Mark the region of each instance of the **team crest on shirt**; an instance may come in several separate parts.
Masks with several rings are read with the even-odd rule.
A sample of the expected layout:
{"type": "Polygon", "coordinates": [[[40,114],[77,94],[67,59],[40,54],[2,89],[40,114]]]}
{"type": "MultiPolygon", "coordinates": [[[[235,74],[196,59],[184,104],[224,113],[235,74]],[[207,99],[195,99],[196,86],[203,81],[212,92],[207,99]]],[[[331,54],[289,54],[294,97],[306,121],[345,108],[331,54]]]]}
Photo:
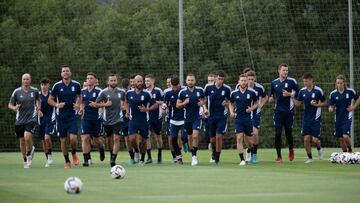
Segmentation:
{"type": "Polygon", "coordinates": [[[311,97],[314,98],[315,98],[315,92],[314,94],[313,92],[311,97]]]}
{"type": "Polygon", "coordinates": [[[94,97],[96,97],[96,93],[94,91],[93,96],[94,97]]]}
{"type": "Polygon", "coordinates": [[[350,94],[346,93],[346,99],[349,99],[349,95],[350,94]]]}
{"type": "Polygon", "coordinates": [[[250,94],[247,94],[247,99],[250,99],[250,94]]]}
{"type": "Polygon", "coordinates": [[[34,95],[32,91],[30,95],[32,97],[34,97],[34,95]]]}
{"type": "Polygon", "coordinates": [[[156,94],[153,94],[153,98],[156,98],[156,94]]]}
{"type": "Polygon", "coordinates": [[[118,98],[121,98],[121,94],[119,92],[118,94],[118,98]]]}
{"type": "Polygon", "coordinates": [[[288,88],[288,83],[285,83],[285,88],[288,88]]]}
{"type": "Polygon", "coordinates": [[[200,97],[200,93],[198,91],[197,93],[197,97],[200,97]]]}
{"type": "Polygon", "coordinates": [[[144,101],[144,95],[141,96],[141,101],[144,101]]]}
{"type": "Polygon", "coordinates": [[[224,96],[225,95],[225,91],[223,90],[222,89],[221,95],[224,96]]]}
{"type": "Polygon", "coordinates": [[[75,91],[75,87],[73,85],[71,88],[73,92],[75,91]]]}

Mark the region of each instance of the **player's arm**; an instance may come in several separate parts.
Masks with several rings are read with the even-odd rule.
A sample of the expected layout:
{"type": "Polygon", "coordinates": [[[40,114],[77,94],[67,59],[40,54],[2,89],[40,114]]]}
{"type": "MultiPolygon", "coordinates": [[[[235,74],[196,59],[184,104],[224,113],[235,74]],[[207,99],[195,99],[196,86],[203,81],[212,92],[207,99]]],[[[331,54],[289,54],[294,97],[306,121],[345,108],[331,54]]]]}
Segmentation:
{"type": "Polygon", "coordinates": [[[183,100],[178,99],[176,103],[176,108],[181,108],[185,107],[185,105],[189,103],[190,99],[188,98],[186,98],[186,99],[182,101],[183,100]]]}
{"type": "Polygon", "coordinates": [[[18,112],[21,105],[19,104],[14,103],[10,102],[9,101],[8,107],[9,109],[15,112],[18,112]]]}
{"type": "Polygon", "coordinates": [[[346,109],[350,112],[356,109],[360,104],[360,97],[358,97],[354,104],[351,105],[346,109]]]}
{"type": "Polygon", "coordinates": [[[261,97],[261,102],[259,102],[259,104],[258,108],[262,108],[266,103],[269,99],[268,95],[264,95],[266,96],[261,97]]]}
{"type": "Polygon", "coordinates": [[[291,100],[293,101],[294,105],[298,107],[299,106],[301,105],[301,101],[299,101],[299,100],[295,98],[295,94],[293,94],[295,93],[291,94],[291,100]]]}
{"type": "Polygon", "coordinates": [[[234,104],[231,102],[230,101],[229,107],[230,117],[233,118],[235,117],[234,108],[234,104]]]}
{"type": "Polygon", "coordinates": [[[274,100],[274,96],[275,90],[273,86],[273,84],[271,84],[271,88],[268,96],[268,100],[269,102],[273,102],[274,100]]]}
{"type": "Polygon", "coordinates": [[[37,97],[36,102],[35,106],[36,104],[36,110],[37,114],[39,117],[43,117],[43,113],[41,111],[41,104],[40,99],[41,98],[37,97]]]}
{"type": "Polygon", "coordinates": [[[55,101],[55,97],[51,95],[50,95],[48,99],[48,104],[51,106],[55,107],[59,109],[63,108],[65,106],[65,102],[63,102],[59,103],[55,101]]]}
{"type": "Polygon", "coordinates": [[[125,97],[124,106],[126,113],[126,115],[124,115],[128,118],[129,118],[130,112],[129,107],[130,109],[129,104],[129,103],[127,99],[125,97]]]}

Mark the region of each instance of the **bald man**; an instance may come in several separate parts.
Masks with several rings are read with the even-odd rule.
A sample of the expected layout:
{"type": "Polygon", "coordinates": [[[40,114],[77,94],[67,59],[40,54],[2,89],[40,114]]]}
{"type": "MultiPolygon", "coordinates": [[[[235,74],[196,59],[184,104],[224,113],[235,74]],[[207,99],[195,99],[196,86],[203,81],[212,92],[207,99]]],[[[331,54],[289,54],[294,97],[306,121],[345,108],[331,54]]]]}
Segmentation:
{"type": "Polygon", "coordinates": [[[132,160],[134,159],[134,155],[131,153],[133,149],[137,144],[137,136],[139,135],[141,136],[140,147],[141,158],[138,166],[144,166],[144,160],[147,147],[147,141],[149,133],[149,128],[148,124],[149,118],[149,111],[155,110],[158,107],[150,92],[144,89],[144,81],[142,76],[138,75],[134,77],[134,89],[129,90],[126,94],[125,106],[126,110],[126,114],[129,119],[128,133],[130,142],[129,151],[131,159],[132,160]]]}
{"type": "Polygon", "coordinates": [[[33,142],[33,135],[36,131],[38,127],[37,120],[38,122],[38,113],[41,114],[40,108],[39,91],[35,88],[31,86],[31,78],[30,74],[26,73],[22,75],[21,87],[14,90],[9,101],[8,108],[16,113],[15,128],[16,135],[19,140],[20,144],[20,149],[23,156],[24,164],[24,168],[29,168],[31,164],[33,156],[34,149],[33,142]]]}

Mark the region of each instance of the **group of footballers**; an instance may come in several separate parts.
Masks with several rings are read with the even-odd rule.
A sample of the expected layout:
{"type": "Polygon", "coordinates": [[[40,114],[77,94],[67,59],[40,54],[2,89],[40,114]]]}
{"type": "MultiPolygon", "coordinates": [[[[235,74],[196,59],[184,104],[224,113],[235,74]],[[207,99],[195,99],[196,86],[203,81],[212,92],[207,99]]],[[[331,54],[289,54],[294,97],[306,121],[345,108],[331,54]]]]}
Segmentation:
{"type": "Polygon", "coordinates": [[[223,138],[227,131],[228,116],[233,117],[238,152],[241,166],[251,163],[257,163],[257,150],[259,143],[259,132],[261,120],[261,110],[267,102],[275,102],[274,114],[276,163],[282,163],[281,144],[281,135],[284,127],[289,149],[288,157],[290,161],[294,160],[294,155],[292,130],[295,107],[304,103],[304,111],[301,132],[304,137],[304,145],[308,158],[305,163],[313,162],[311,147],[313,142],[317,147],[319,159],[323,158],[320,140],[321,120],[321,108],[327,106],[329,112],[335,111],[335,126],[334,135],[339,141],[341,147],[344,152],[351,152],[350,130],[352,121],[352,113],[360,103],[360,98],[353,89],[347,87],[344,75],[336,76],[336,89],[331,92],[327,102],[322,89],[314,84],[313,76],[308,72],[303,75],[304,88],[300,89],[295,79],[288,76],[288,66],[281,63],[278,67],[278,78],[272,81],[270,91],[267,93],[262,85],[256,82],[256,73],[248,68],[243,71],[234,90],[224,83],[225,73],[221,70],[208,76],[208,84],[203,88],[196,85],[196,76],[190,73],[186,76],[186,86],[181,86],[178,76],[167,77],[167,88],[163,91],[155,85],[155,77],[151,74],[145,76],[135,75],[121,81],[121,88],[118,87],[118,78],[116,74],[107,75],[107,88],[100,89],[97,76],[93,72],[88,72],[82,89],[79,82],[72,80],[70,67],[66,65],[61,66],[61,80],[50,87],[50,80],[44,77],[40,82],[41,91],[31,86],[31,77],[29,73],[22,74],[22,85],[12,93],[8,107],[16,113],[15,129],[16,135],[20,142],[20,147],[24,162],[24,168],[30,168],[34,150],[33,135],[37,134],[42,141],[42,146],[46,156],[45,168],[53,165],[52,152],[52,135],[58,136],[65,161],[65,168],[71,168],[67,141],[69,136],[73,165],[79,165],[77,153],[79,119],[81,124],[80,128],[84,167],[91,165],[91,146],[98,146],[101,161],[105,160],[105,145],[110,152],[110,165],[114,167],[120,147],[120,141],[123,137],[130,159],[130,165],[152,163],[150,138],[152,131],[156,136],[156,144],[158,151],[157,163],[161,165],[163,142],[162,136],[163,116],[164,112],[169,147],[175,163],[182,164],[182,148],[189,148],[192,155],[191,166],[198,165],[197,155],[200,131],[204,128],[204,133],[212,150],[210,162],[218,164],[223,144],[223,138]],[[246,157],[244,157],[244,142],[247,146],[246,157]],[[145,162],[146,153],[148,157],[145,162]]]}

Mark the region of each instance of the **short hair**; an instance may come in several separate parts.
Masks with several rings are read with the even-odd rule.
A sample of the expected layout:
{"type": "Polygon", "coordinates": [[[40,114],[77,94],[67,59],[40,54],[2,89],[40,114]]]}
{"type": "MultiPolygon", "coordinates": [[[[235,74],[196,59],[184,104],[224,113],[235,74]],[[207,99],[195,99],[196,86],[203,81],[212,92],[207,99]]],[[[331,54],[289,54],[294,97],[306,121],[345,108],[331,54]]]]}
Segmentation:
{"type": "Polygon", "coordinates": [[[175,75],[171,77],[171,85],[175,86],[179,85],[180,81],[178,76],[175,75]]]}
{"type": "Polygon", "coordinates": [[[129,78],[131,79],[135,79],[135,77],[139,74],[132,74],[132,76],[131,74],[129,78]]]}
{"type": "Polygon", "coordinates": [[[256,73],[254,71],[250,70],[245,73],[244,71],[244,75],[245,74],[248,76],[256,77],[256,73]]]}
{"type": "Polygon", "coordinates": [[[40,80],[40,84],[49,84],[50,83],[50,79],[46,77],[44,77],[40,80]]]}
{"type": "Polygon", "coordinates": [[[225,77],[225,72],[222,70],[218,70],[216,74],[217,76],[221,77],[225,77]]]}
{"type": "Polygon", "coordinates": [[[61,70],[63,68],[70,68],[69,65],[65,64],[62,64],[61,66],[61,70]]]}
{"type": "Polygon", "coordinates": [[[244,73],[242,74],[241,75],[240,73],[239,78],[243,77],[247,77],[248,75],[244,73]]]}
{"type": "Polygon", "coordinates": [[[130,80],[127,78],[123,78],[125,79],[122,79],[121,83],[122,87],[127,89],[128,88],[130,84],[130,80]]]}
{"type": "Polygon", "coordinates": [[[303,79],[313,79],[313,75],[311,73],[307,72],[305,74],[304,72],[303,79]]]}
{"type": "Polygon", "coordinates": [[[108,78],[111,77],[115,76],[116,77],[118,76],[114,73],[110,73],[108,76],[108,78]]]}
{"type": "Polygon", "coordinates": [[[86,76],[91,75],[95,78],[97,78],[96,74],[92,72],[88,72],[87,74],[88,75],[86,76]]]}
{"type": "Polygon", "coordinates": [[[248,67],[243,69],[243,73],[249,73],[247,72],[252,71],[252,69],[248,67]]]}
{"type": "Polygon", "coordinates": [[[147,78],[149,78],[154,80],[155,78],[153,74],[148,74],[144,77],[147,78]]]}
{"type": "Polygon", "coordinates": [[[188,73],[187,76],[191,76],[194,77],[196,76],[192,73],[188,73]]]}
{"type": "Polygon", "coordinates": [[[280,68],[283,67],[287,67],[289,66],[285,63],[281,63],[278,67],[278,70],[282,69],[280,68]]]}
{"type": "Polygon", "coordinates": [[[208,77],[216,77],[216,75],[212,73],[208,74],[208,77]]]}

